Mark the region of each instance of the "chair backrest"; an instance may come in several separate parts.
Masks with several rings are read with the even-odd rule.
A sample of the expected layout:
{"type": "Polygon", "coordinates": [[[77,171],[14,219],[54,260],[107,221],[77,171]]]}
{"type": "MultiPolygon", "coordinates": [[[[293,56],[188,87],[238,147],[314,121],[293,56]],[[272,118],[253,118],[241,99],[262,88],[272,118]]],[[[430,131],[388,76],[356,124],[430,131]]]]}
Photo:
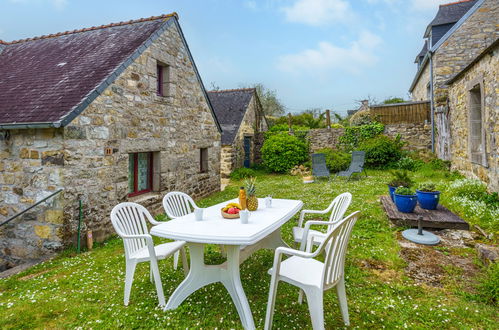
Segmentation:
{"type": "Polygon", "coordinates": [[[362,171],[365,161],[365,152],[363,151],[353,151],[352,154],[352,160],[349,169],[351,171],[362,171]]]}
{"type": "MultiPolygon", "coordinates": [[[[352,199],[352,197],[351,193],[347,192],[346,192],[339,195],[335,198],[331,204],[332,208],[331,209],[331,213],[329,219],[330,222],[337,222],[343,219],[344,215],[350,204],[352,199]]],[[[333,226],[329,226],[328,231],[329,232],[332,230],[333,226]]]]}
{"type": "Polygon", "coordinates": [[[325,154],[321,153],[314,153],[316,154],[312,154],[312,171],[314,176],[329,176],[330,174],[326,164],[325,154]]]}
{"type": "MultiPolygon", "coordinates": [[[[111,221],[113,226],[120,237],[127,235],[138,235],[149,234],[146,219],[147,217],[151,217],[150,213],[141,205],[130,202],[117,204],[111,211],[111,221]]],[[[125,253],[127,257],[132,253],[147,246],[145,239],[141,239],[124,239],[125,253]]]]}
{"type": "Polygon", "coordinates": [[[184,193],[180,192],[170,192],[165,195],[162,202],[164,209],[168,217],[172,218],[172,219],[184,216],[190,213],[192,213],[197,206],[192,198],[188,195],[184,193]]]}
{"type": "Polygon", "coordinates": [[[315,254],[320,254],[324,249],[326,253],[326,256],[324,264],[325,266],[323,272],[323,282],[325,287],[334,284],[343,275],[344,269],[344,262],[348,243],[352,229],[359,216],[360,212],[356,211],[340,221],[328,235],[316,251],[315,254]]]}

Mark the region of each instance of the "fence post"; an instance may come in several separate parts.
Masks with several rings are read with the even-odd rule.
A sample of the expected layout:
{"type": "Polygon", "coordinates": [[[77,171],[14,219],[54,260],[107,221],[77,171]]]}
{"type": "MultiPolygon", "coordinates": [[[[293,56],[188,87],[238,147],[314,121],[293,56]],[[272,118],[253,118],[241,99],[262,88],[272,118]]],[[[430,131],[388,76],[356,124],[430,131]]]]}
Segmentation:
{"type": "Polygon", "coordinates": [[[330,111],[328,108],[326,111],[326,125],[328,129],[331,129],[331,124],[330,111]]]}

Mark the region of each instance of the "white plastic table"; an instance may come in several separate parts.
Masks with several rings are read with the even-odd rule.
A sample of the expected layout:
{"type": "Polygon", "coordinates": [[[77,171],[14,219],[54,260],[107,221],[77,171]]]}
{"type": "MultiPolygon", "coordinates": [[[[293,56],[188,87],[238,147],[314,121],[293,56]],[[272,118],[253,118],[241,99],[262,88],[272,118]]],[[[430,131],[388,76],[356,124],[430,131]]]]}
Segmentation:
{"type": "Polygon", "coordinates": [[[255,329],[252,313],[241,283],[239,265],[255,251],[262,248],[274,249],[280,246],[288,246],[281,238],[280,227],[285,223],[302,208],[304,202],[297,200],[273,199],[271,208],[265,208],[263,199],[259,199],[259,210],[250,213],[249,224],[241,224],[239,219],[225,219],[221,216],[220,209],[226,204],[235,200],[225,202],[204,209],[202,221],[195,221],[193,213],[155,226],[151,230],[151,235],[177,240],[186,241],[189,246],[191,264],[189,273],[185,279],[173,293],[165,307],[165,310],[175,309],[191,294],[202,287],[215,282],[221,282],[228,291],[235,305],[244,328],[249,329],[255,329]],[[219,265],[205,265],[204,260],[204,244],[216,244],[223,245],[227,253],[227,261],[219,265]]]}

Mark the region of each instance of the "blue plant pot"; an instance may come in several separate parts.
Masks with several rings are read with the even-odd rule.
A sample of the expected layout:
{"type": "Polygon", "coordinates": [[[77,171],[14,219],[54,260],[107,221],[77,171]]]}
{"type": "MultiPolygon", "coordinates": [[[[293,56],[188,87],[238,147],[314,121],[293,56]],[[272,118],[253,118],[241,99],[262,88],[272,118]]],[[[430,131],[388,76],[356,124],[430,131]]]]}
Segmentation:
{"type": "Polygon", "coordinates": [[[400,212],[407,213],[412,213],[414,210],[417,204],[418,198],[417,200],[417,195],[401,195],[394,193],[395,204],[397,208],[400,212]]]}
{"type": "Polygon", "coordinates": [[[434,210],[436,209],[439,202],[440,191],[432,192],[425,192],[417,190],[416,189],[417,198],[421,208],[430,210],[434,210]]]}
{"type": "Polygon", "coordinates": [[[395,187],[388,185],[390,197],[391,197],[392,202],[394,202],[394,191],[395,191],[397,187],[395,187]]]}

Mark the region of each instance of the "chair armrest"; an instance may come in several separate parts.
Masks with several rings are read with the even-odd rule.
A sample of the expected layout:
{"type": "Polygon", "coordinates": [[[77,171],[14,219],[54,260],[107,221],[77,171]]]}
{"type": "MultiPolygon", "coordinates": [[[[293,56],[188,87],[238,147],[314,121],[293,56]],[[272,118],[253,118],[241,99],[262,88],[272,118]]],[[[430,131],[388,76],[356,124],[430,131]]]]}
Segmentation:
{"type": "Polygon", "coordinates": [[[148,234],[141,234],[139,235],[120,235],[122,239],[142,239],[151,240],[152,243],[152,236],[148,234]]]}
{"type": "Polygon", "coordinates": [[[302,210],[300,213],[298,224],[299,227],[302,227],[305,214],[325,214],[329,212],[330,210],[329,206],[327,209],[323,210],[302,210]]]}
{"type": "Polygon", "coordinates": [[[288,255],[297,256],[305,258],[309,258],[312,257],[313,254],[311,253],[293,249],[292,248],[282,247],[278,247],[275,251],[275,255],[281,254],[280,255],[284,254],[288,255]]]}
{"type": "MultiPolygon", "coordinates": [[[[309,230],[312,225],[334,225],[338,222],[330,221],[324,221],[310,220],[305,223],[304,232],[303,230],[302,240],[300,246],[300,250],[304,252],[308,244],[307,240],[309,235],[308,234],[309,230]]],[[[313,238],[310,242],[311,245],[313,241],[313,238]]]]}

